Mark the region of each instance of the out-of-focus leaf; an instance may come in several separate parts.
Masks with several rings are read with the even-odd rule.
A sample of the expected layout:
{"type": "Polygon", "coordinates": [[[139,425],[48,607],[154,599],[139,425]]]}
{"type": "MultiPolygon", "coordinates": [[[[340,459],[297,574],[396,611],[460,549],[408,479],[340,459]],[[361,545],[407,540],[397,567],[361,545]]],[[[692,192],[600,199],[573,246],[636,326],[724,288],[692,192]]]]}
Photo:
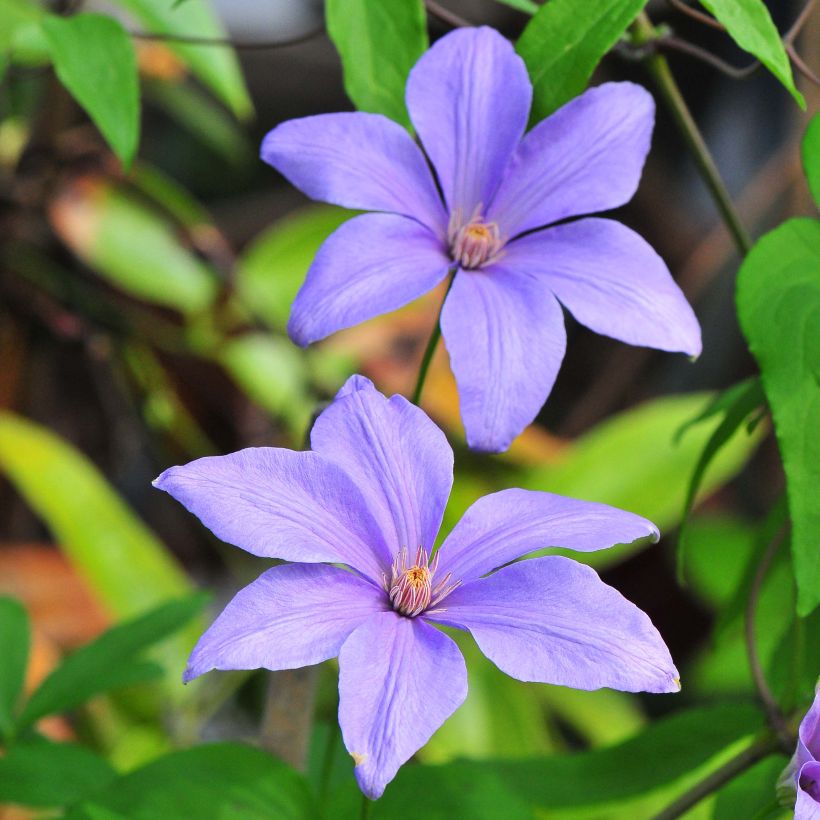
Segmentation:
{"type": "MultiPolygon", "coordinates": [[[[759,729],[763,722],[762,716],[754,707],[735,703],[691,709],[653,723],[637,736],[618,745],[587,752],[525,760],[461,761],[436,766],[405,766],[374,808],[377,817],[447,817],[435,811],[436,799],[454,801],[472,786],[488,780],[527,803],[550,811],[567,807],[596,805],[640,795],[675,781],[714,758],[729,746],[759,729]],[[431,813],[407,814],[410,794],[424,795],[425,807],[429,805],[431,813]]],[[[472,816],[457,813],[452,816],[472,816]]]]}
{"type": "Polygon", "coordinates": [[[425,9],[421,0],[327,0],[325,13],[328,33],[339,53],[342,61],[345,89],[349,97],[360,110],[383,114],[406,126],[410,124],[404,101],[405,85],[409,71],[428,46],[425,9]]]}
{"type": "MultiPolygon", "coordinates": [[[[608,419],[567,447],[557,462],[524,471],[515,478],[519,486],[605,503],[645,516],[664,531],[679,523],[689,477],[706,443],[719,423],[717,419],[707,420],[693,429],[677,444],[674,439],[676,431],[709,401],[710,395],[703,392],[656,399],[608,419]],[[612,469],[600,470],[600,464],[614,465],[612,469]]],[[[706,472],[698,498],[704,498],[734,476],[747,461],[762,438],[762,430],[757,430],[749,437],[744,430],[736,433],[717,455],[706,472]]],[[[644,547],[644,541],[635,544],[576,557],[598,567],[607,566],[644,547]]],[[[448,510],[451,522],[457,510],[448,510]]]]}
{"type": "Polygon", "coordinates": [[[302,435],[308,423],[313,409],[305,380],[305,362],[302,353],[288,339],[261,333],[250,333],[232,339],[225,343],[217,355],[220,362],[250,398],[276,418],[284,418],[294,435],[302,435]]]}
{"type": "Polygon", "coordinates": [[[71,710],[98,694],[156,677],[163,671],[153,663],[141,662],[138,658],[139,653],[181,628],[200,610],[204,602],[203,596],[197,595],[165,604],[139,617],[113,627],[91,643],[79,649],[62,662],[41,684],[28,701],[19,720],[19,727],[29,726],[45,715],[71,710]]]}
{"type": "Polygon", "coordinates": [[[161,216],[119,188],[98,180],[81,180],[65,189],[53,202],[50,211],[51,221],[60,237],[78,257],[113,284],[136,297],[189,314],[200,312],[212,302],[217,288],[215,276],[207,266],[181,244],[171,227],[161,216]]]}
{"type": "Polygon", "coordinates": [[[23,0],[0,0],[0,80],[11,58],[11,52],[17,32],[24,27],[36,25],[43,13],[41,9],[23,0]]]}
{"type": "Polygon", "coordinates": [[[54,743],[39,739],[16,743],[0,759],[0,804],[17,804],[26,806],[49,807],[70,804],[106,786],[115,776],[115,772],[106,761],[85,747],[72,743],[54,743]]]}
{"type": "MultiPolygon", "coordinates": [[[[201,82],[205,85],[240,118],[247,118],[252,112],[252,106],[235,53],[229,46],[195,45],[188,43],[169,41],[167,46],[184,61],[201,82]]],[[[158,33],[213,38],[225,37],[225,32],[209,0],[202,0],[175,5],[165,0],[116,0],[117,4],[134,14],[149,31],[158,33]]]]}
{"type": "Polygon", "coordinates": [[[810,122],[801,145],[801,150],[804,168],[807,181],[817,207],[820,208],[820,113],[816,113],[810,122]]]}
{"type": "Polygon", "coordinates": [[[713,820],[784,820],[793,816],[793,812],[778,805],[776,797],[776,784],[780,774],[787,764],[787,759],[780,755],[774,755],[761,761],[747,771],[734,778],[730,783],[718,792],[712,816],[713,820]]]}
{"type": "Polygon", "coordinates": [[[533,15],[539,11],[540,6],[532,0],[497,0],[497,2],[530,15],[533,15]]]}
{"type": "Polygon", "coordinates": [[[817,502],[817,489],[820,484],[820,314],[820,220],[794,219],[783,224],[760,239],[743,262],[737,279],[737,306],[741,327],[761,370],[763,385],[770,407],[787,478],[787,493],[792,526],[792,550],[795,576],[798,588],[797,612],[804,617],[820,603],[820,563],[817,559],[817,534],[820,530],[820,506],[817,502]]]}
{"type": "Polygon", "coordinates": [[[338,227],[352,215],[350,211],[327,206],[312,206],[286,217],[258,236],[238,261],[236,285],[240,299],[246,308],[274,328],[284,330],[293,300],[321,243],[338,227]]]}
{"type": "Polygon", "coordinates": [[[613,46],[645,5],[646,0],[602,0],[580,3],[575,0],[552,0],[541,6],[524,30],[516,45],[516,49],[526,63],[534,88],[531,122],[537,122],[583,91],[600,60],[613,46]]]}
{"type": "Polygon", "coordinates": [[[159,205],[182,225],[191,230],[204,228],[211,223],[211,217],[198,200],[182,186],[155,166],[139,161],[129,174],[129,181],[141,192],[159,205]]]}
{"type": "Polygon", "coordinates": [[[753,55],[769,69],[789,91],[804,111],[806,107],[804,98],[796,88],[789,59],[782,41],[763,0],[700,0],[701,4],[717,18],[726,28],[729,34],[739,47],[753,55]]]}
{"type": "Polygon", "coordinates": [[[688,550],[688,522],[706,470],[718,453],[741,427],[751,414],[766,402],[759,379],[750,379],[731,389],[732,399],[728,401],[723,417],[708,440],[696,464],[688,486],[678,538],[678,573],[680,580],[685,577],[686,558],[688,550]]]}
{"type": "Polygon", "coordinates": [[[12,414],[0,412],[0,468],[30,505],[44,520],[60,545],[109,609],[120,616],[135,615],[170,598],[177,598],[189,592],[192,586],[179,566],[153,534],[126,505],[89,461],[68,443],[41,426],[12,414]]]}
{"type": "Polygon", "coordinates": [[[97,14],[78,14],[67,17],[47,16],[42,23],[56,73],[62,83],[93,120],[126,167],[130,165],[136,153],[139,136],[139,94],[137,64],[133,43],[119,22],[110,17],[97,14]]]}
{"type": "Polygon", "coordinates": [[[255,152],[251,150],[248,139],[228,113],[211,99],[192,85],[162,81],[148,81],[146,85],[146,96],[159,106],[180,125],[220,157],[235,167],[246,165],[255,158],[255,152]]]}
{"type": "Polygon", "coordinates": [[[132,820],[191,820],[222,820],[229,817],[233,820],[271,820],[305,820],[316,816],[307,784],[301,775],[260,750],[237,744],[225,743],[201,746],[172,753],[115,780],[85,803],[78,805],[66,815],[67,820],[93,820],[100,817],[99,810],[121,814],[132,820]]]}
{"type": "Polygon", "coordinates": [[[0,600],[0,662],[0,737],[8,736],[14,724],[14,715],[23,687],[28,659],[30,637],[28,617],[25,608],[15,599],[3,596],[0,600]]]}

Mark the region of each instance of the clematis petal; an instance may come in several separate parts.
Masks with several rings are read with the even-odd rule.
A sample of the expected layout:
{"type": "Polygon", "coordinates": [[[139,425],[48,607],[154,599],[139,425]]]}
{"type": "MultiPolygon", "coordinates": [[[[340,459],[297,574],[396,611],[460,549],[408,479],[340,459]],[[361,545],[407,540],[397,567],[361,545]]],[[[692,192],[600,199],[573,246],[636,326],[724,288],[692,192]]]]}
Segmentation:
{"type": "Polygon", "coordinates": [[[508,265],[506,259],[481,270],[458,272],[445,302],[441,318],[442,331],[459,391],[461,412],[468,444],[473,449],[494,452],[506,450],[513,439],[535,418],[551,390],[565,352],[566,339],[562,310],[544,283],[508,265]]]}
{"type": "Polygon", "coordinates": [[[467,691],[466,667],[460,651],[449,637],[418,619],[405,618],[393,612],[374,615],[354,631],[342,647],[339,657],[339,718],[345,745],[356,763],[355,774],[361,789],[370,799],[377,799],[402,765],[421,747],[465,699],[467,691]]]}
{"type": "Polygon", "coordinates": [[[701,353],[700,327],[692,309],[661,258],[639,235],[618,222],[599,218],[589,218],[539,231],[516,240],[507,246],[504,264],[526,270],[543,281],[580,323],[597,332],[631,344],[684,353],[695,356],[701,353]]]}
{"type": "Polygon", "coordinates": [[[803,765],[799,772],[794,820],[820,820],[820,761],[809,761],[803,765]]]}
{"type": "Polygon", "coordinates": [[[548,547],[562,547],[586,552],[605,549],[619,543],[627,543],[648,536],[657,541],[660,533],[651,522],[634,514],[603,504],[578,500],[550,493],[512,488],[481,497],[467,511],[441,546],[438,574],[452,573],[453,578],[466,582],[477,578],[532,551],[548,547]]]}
{"type": "Polygon", "coordinates": [[[372,614],[389,608],[385,591],[343,569],[321,564],[291,564],[273,567],[262,574],[258,579],[239,591],[197,643],[190,657],[184,677],[186,682],[210,670],[291,669],[315,664],[336,656],[347,637],[372,614]]]}
{"type": "Polygon", "coordinates": [[[167,470],[153,483],[181,503],[218,537],[255,555],[293,561],[346,563],[381,584],[382,573],[390,567],[392,556],[358,488],[341,468],[316,453],[262,447],[245,449],[225,456],[206,457],[167,470]]]}
{"type": "Polygon", "coordinates": [[[403,306],[429,291],[445,278],[451,263],[440,241],[427,229],[414,220],[391,214],[366,214],[354,218],[342,225],[321,246],[308,272],[307,277],[294,302],[287,330],[295,343],[305,346],[340,330],[403,306]]]}
{"type": "Polygon", "coordinates": [[[459,29],[440,39],[419,60],[409,74],[406,92],[406,100],[411,119],[434,166],[450,212],[460,212],[463,218],[468,219],[477,207],[488,205],[500,182],[514,150],[525,130],[532,96],[532,88],[523,62],[507,39],[489,27],[459,29]]]}
{"type": "Polygon", "coordinates": [[[411,554],[420,545],[431,551],[443,516],[453,479],[453,454],[445,436],[424,412],[399,395],[387,398],[375,389],[371,381],[354,375],[342,389],[339,396],[318,418],[311,433],[312,449],[342,467],[360,489],[384,536],[384,540],[396,550],[405,546],[411,554]]]}
{"type": "Polygon", "coordinates": [[[521,680],[549,683],[587,690],[608,687],[625,691],[672,692],[679,690],[678,675],[667,648],[648,616],[614,589],[603,583],[591,568],[563,557],[552,556],[515,563],[489,576],[460,586],[440,603],[443,612],[424,616],[433,620],[470,631],[482,652],[507,674],[521,680]]]}
{"type": "Polygon", "coordinates": [[[313,116],[284,122],[267,134],[261,146],[261,158],[280,172],[295,186],[314,199],[354,209],[392,212],[415,218],[443,236],[448,221],[432,175],[422,152],[404,128],[381,114],[349,112],[313,116]]]}
{"type": "Polygon", "coordinates": [[[518,146],[508,171],[489,209],[487,218],[498,223],[502,234],[508,238],[563,219],[618,207],[631,199],[637,188],[646,156],[649,150],[654,121],[654,102],[650,94],[640,86],[627,82],[609,83],[590,89],[564,106],[532,129],[518,146]]]}
{"type": "MultiPolygon", "coordinates": [[[[800,723],[798,735],[798,754],[802,752],[806,755],[806,759],[820,759],[820,686],[817,687],[813,703],[800,723]]],[[[801,759],[800,766],[806,761],[801,759]]]]}

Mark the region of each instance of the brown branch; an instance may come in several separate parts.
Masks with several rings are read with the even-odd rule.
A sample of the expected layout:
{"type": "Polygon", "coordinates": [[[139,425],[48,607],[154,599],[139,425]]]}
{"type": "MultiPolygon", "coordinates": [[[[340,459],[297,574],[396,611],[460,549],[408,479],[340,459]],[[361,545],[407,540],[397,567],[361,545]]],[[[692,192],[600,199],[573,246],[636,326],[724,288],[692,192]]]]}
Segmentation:
{"type": "Polygon", "coordinates": [[[718,57],[711,52],[685,40],[672,35],[666,35],[655,41],[658,47],[671,49],[688,55],[707,63],[733,79],[744,79],[752,74],[761,67],[761,62],[755,61],[748,66],[740,67],[734,66],[718,57]]]}
{"type": "Polygon", "coordinates": [[[787,45],[793,43],[807,21],[814,7],[816,0],[808,0],[800,13],[786,34],[783,39],[787,45]]]}
{"type": "Polygon", "coordinates": [[[264,50],[294,46],[311,40],[323,33],[325,29],[323,24],[307,32],[288,39],[269,41],[243,42],[226,37],[211,37],[170,33],[129,31],[130,36],[139,40],[174,43],[203,46],[231,47],[238,50],[264,50]]]}
{"type": "Polygon", "coordinates": [[[668,4],[680,12],[697,21],[718,30],[725,31],[725,26],[716,19],[710,15],[700,11],[690,6],[682,0],[667,0],[668,4]]]}
{"type": "Polygon", "coordinates": [[[820,86],[820,77],[811,69],[807,65],[796,51],[792,43],[786,44],[786,50],[794,66],[803,76],[816,85],[820,86]]]}
{"type": "Polygon", "coordinates": [[[446,24],[452,26],[453,28],[472,27],[473,24],[464,18],[452,12],[434,0],[425,0],[425,7],[430,14],[446,24]]]}

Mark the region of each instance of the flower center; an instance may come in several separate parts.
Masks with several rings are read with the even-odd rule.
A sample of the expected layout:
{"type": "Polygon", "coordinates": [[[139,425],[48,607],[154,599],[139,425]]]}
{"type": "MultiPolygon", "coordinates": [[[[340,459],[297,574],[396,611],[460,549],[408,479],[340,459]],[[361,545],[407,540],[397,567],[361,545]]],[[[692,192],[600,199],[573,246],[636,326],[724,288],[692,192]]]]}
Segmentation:
{"type": "Polygon", "coordinates": [[[451,576],[449,572],[435,586],[433,580],[438,564],[438,553],[430,563],[427,551],[419,546],[413,565],[408,567],[408,553],[406,548],[402,548],[393,561],[390,580],[384,575],[384,586],[394,610],[407,617],[415,617],[440,601],[456,588],[461,582],[449,583],[451,576]]]}
{"type": "Polygon", "coordinates": [[[498,225],[494,222],[486,223],[482,217],[479,206],[467,222],[462,222],[460,210],[452,214],[448,231],[448,236],[452,258],[464,269],[476,269],[493,260],[502,248],[503,243],[501,239],[498,225]]]}

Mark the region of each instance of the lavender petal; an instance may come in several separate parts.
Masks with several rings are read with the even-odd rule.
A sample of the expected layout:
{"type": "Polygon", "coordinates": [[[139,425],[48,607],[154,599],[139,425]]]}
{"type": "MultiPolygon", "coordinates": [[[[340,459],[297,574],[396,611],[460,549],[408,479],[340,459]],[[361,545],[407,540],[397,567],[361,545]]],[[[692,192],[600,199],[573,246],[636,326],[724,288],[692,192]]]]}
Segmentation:
{"type": "Polygon", "coordinates": [[[336,656],[347,637],[372,614],[388,609],[386,593],[374,585],[339,568],[320,564],[291,564],[273,567],[262,574],[258,579],[239,591],[197,643],[190,657],[184,677],[186,682],[210,670],[291,669],[315,664],[336,656]]]}
{"type": "Polygon", "coordinates": [[[467,692],[466,668],[461,653],[449,637],[417,618],[411,619],[392,612],[374,615],[352,633],[342,647],[339,658],[339,718],[345,745],[355,761],[355,774],[361,790],[371,799],[377,799],[402,765],[422,746],[463,701],[467,692]]]}
{"type": "Polygon", "coordinates": [[[679,690],[678,674],[667,648],[648,616],[613,588],[603,583],[591,568],[563,557],[553,556],[519,562],[458,588],[443,600],[439,607],[443,612],[426,616],[439,622],[471,631],[481,651],[504,672],[517,679],[555,684],[586,690],[608,687],[625,691],[674,692],[679,690]]]}

